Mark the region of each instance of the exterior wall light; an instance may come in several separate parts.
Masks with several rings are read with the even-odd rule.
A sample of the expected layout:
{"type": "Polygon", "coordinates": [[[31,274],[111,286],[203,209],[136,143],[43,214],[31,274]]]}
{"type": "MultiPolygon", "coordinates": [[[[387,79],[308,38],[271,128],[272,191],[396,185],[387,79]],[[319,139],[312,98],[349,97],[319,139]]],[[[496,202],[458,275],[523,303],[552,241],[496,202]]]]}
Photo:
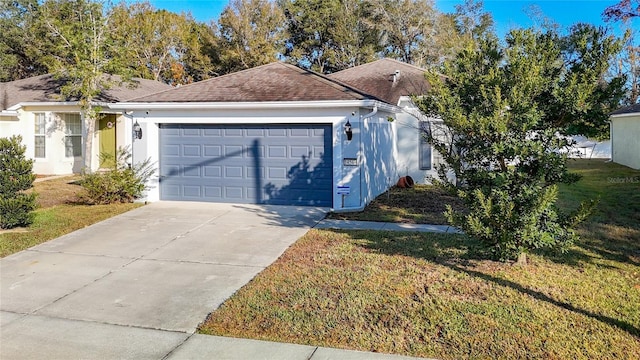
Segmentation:
{"type": "Polygon", "coordinates": [[[352,140],[353,133],[352,131],[352,127],[348,119],[345,125],[344,124],[345,133],[347,137],[347,140],[352,140]]]}
{"type": "Polygon", "coordinates": [[[142,137],[142,129],[138,122],[137,123],[137,119],[133,126],[133,135],[134,139],[141,139],[142,137]]]}

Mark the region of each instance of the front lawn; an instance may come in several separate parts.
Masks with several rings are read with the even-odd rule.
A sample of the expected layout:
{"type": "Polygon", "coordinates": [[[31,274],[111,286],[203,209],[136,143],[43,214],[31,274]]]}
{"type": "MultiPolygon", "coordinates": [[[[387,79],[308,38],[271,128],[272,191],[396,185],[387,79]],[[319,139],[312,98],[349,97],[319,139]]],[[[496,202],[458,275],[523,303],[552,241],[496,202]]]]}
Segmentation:
{"type": "Polygon", "coordinates": [[[200,328],[201,333],[447,359],[474,358],[588,358],[633,359],[640,351],[640,172],[597,160],[570,163],[571,168],[586,176],[580,183],[561,189],[561,206],[571,206],[582,199],[600,195],[601,201],[597,213],[579,228],[583,239],[565,255],[532,254],[526,267],[484,260],[481,249],[471,240],[462,235],[378,232],[374,231],[336,231],[312,230],[289,249],[275,264],[268,268],[215,311],[200,328]]]}
{"type": "Polygon", "coordinates": [[[427,224],[448,224],[443,214],[446,209],[447,204],[451,205],[455,210],[460,211],[463,205],[460,200],[443,190],[431,185],[416,185],[412,188],[403,188],[393,187],[388,191],[371,202],[362,212],[344,213],[330,213],[327,217],[333,219],[389,222],[404,223],[427,224]]]}
{"type": "Polygon", "coordinates": [[[28,229],[21,229],[17,232],[0,232],[0,257],[4,257],[63,235],[141,206],[138,204],[120,204],[87,206],[74,203],[82,187],[75,184],[76,177],[65,177],[34,183],[34,191],[39,194],[38,199],[39,207],[35,212],[34,222],[28,229]]]}

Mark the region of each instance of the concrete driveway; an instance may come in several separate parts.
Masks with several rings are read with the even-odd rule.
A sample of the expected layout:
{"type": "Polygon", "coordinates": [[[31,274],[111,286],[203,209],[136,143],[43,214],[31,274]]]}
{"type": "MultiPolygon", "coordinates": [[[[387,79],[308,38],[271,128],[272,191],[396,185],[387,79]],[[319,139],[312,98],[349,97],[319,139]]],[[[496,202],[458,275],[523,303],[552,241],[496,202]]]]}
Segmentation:
{"type": "Polygon", "coordinates": [[[0,296],[0,355],[1,359],[32,358],[138,358],[162,359],[182,345],[211,311],[275,260],[294,242],[324,217],[326,209],[318,208],[172,202],[158,202],[137,209],[0,260],[1,291],[0,296]]]}

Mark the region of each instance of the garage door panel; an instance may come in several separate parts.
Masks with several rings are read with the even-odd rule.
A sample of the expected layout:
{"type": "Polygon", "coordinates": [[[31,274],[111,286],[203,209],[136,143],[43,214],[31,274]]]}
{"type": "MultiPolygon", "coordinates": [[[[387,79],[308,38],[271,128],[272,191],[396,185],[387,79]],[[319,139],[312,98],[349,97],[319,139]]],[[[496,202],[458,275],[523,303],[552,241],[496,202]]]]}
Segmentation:
{"type": "Polygon", "coordinates": [[[183,128],[182,131],[182,136],[185,137],[199,137],[201,136],[201,132],[200,129],[196,128],[183,128]]]}
{"type": "Polygon", "coordinates": [[[204,150],[203,155],[208,158],[211,157],[218,157],[222,155],[222,147],[219,145],[204,145],[204,150]]]}
{"type": "Polygon", "coordinates": [[[311,147],[309,146],[293,146],[293,145],[289,147],[290,151],[290,156],[293,158],[298,158],[303,159],[304,157],[308,157],[312,155],[313,152],[311,147]]]}
{"type": "Polygon", "coordinates": [[[202,135],[206,137],[221,137],[223,133],[221,128],[203,128],[202,135]]]}
{"type": "Polygon", "coordinates": [[[221,199],[222,197],[222,191],[223,189],[219,186],[204,186],[205,196],[205,198],[212,199],[221,199]]]}
{"type": "Polygon", "coordinates": [[[286,159],[287,157],[287,146],[279,145],[272,145],[268,147],[268,157],[271,158],[275,158],[286,159]]]}
{"type": "Polygon", "coordinates": [[[224,131],[224,136],[227,137],[243,137],[243,129],[241,128],[225,128],[224,131]]]}
{"type": "Polygon", "coordinates": [[[267,131],[267,136],[272,137],[280,137],[284,138],[287,137],[287,132],[285,128],[269,128],[267,131]]]}
{"type": "Polygon", "coordinates": [[[222,167],[220,166],[205,166],[204,169],[204,177],[214,179],[218,179],[222,178],[222,167]]]}
{"type": "Polygon", "coordinates": [[[184,145],[182,149],[182,152],[183,156],[188,157],[201,157],[200,146],[198,145],[184,145]]]}
{"type": "Polygon", "coordinates": [[[160,149],[161,199],[294,205],[332,206],[332,174],[331,127],[327,125],[188,125],[166,124],[160,127],[160,149]],[[175,148],[183,149],[177,154],[175,148]]]}
{"type": "Polygon", "coordinates": [[[238,158],[242,158],[244,153],[244,147],[241,145],[228,145],[224,147],[224,151],[225,157],[229,158],[232,157],[238,158]]]}

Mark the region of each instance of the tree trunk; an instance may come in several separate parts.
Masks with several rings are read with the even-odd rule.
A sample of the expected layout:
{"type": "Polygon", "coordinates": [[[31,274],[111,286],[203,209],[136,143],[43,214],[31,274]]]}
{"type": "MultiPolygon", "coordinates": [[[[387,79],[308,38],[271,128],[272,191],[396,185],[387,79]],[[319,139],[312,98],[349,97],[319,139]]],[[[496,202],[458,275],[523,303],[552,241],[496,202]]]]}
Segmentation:
{"type": "Polygon", "coordinates": [[[527,256],[526,252],[520,252],[518,255],[518,256],[517,260],[515,264],[519,266],[526,266],[527,264],[527,256]]]}
{"type": "Polygon", "coordinates": [[[91,173],[93,172],[92,164],[93,154],[93,139],[95,132],[96,115],[94,110],[89,99],[87,107],[83,111],[85,133],[84,134],[84,149],[83,154],[84,171],[91,173]]]}

